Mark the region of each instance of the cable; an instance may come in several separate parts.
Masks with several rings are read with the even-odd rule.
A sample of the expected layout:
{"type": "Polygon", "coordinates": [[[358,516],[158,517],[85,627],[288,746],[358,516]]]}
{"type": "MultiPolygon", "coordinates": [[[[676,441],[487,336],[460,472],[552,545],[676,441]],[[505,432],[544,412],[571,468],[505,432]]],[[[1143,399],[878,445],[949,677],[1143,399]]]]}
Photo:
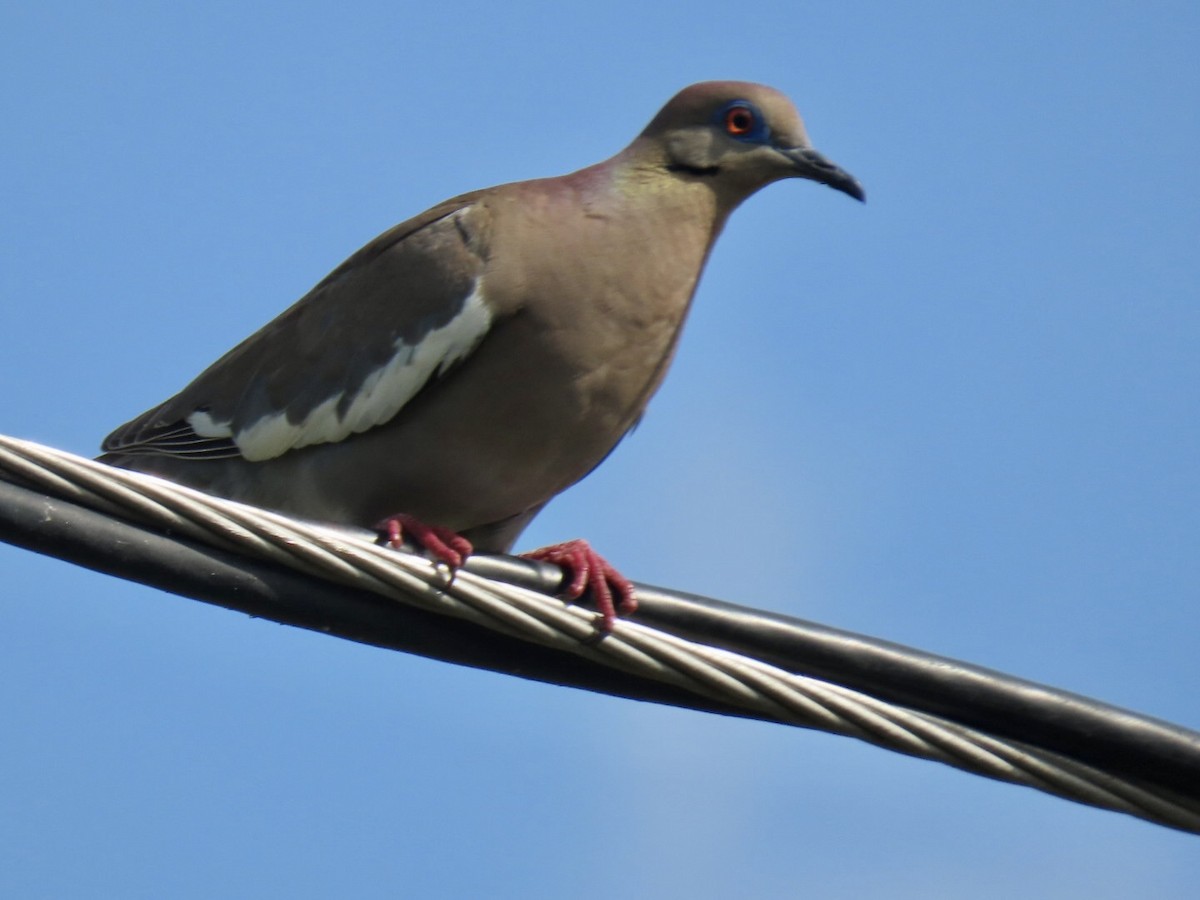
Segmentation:
{"type": "Polygon", "coordinates": [[[640,585],[637,621],[619,621],[613,633],[598,641],[593,613],[548,597],[562,573],[549,567],[503,558],[479,558],[449,580],[446,572],[417,556],[379,548],[367,534],[300,522],[14,439],[0,438],[0,474],[16,483],[0,489],[0,537],[33,549],[231,608],[357,640],[513,674],[643,699],[818,728],[1178,828],[1200,832],[1200,734],[976,667],[833,629],[640,585]]]}

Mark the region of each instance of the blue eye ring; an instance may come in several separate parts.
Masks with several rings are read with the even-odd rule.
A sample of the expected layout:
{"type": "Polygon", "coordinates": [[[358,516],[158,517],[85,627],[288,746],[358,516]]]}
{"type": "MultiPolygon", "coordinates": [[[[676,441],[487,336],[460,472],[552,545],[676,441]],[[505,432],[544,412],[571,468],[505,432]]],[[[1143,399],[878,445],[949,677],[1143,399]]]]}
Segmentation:
{"type": "Polygon", "coordinates": [[[765,143],[769,136],[769,130],[761,113],[754,104],[744,100],[735,100],[722,107],[717,113],[716,124],[729,136],[740,141],[755,143],[765,143]]]}

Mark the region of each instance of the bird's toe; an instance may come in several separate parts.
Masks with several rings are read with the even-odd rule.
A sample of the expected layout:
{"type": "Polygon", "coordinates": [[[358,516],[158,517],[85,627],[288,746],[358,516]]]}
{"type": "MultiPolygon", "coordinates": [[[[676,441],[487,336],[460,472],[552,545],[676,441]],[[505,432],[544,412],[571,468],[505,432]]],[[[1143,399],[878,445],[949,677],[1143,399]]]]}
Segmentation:
{"type": "Polygon", "coordinates": [[[630,615],[637,610],[637,602],[633,584],[591,547],[587,540],[577,539],[550,546],[521,555],[528,559],[549,562],[561,567],[565,572],[564,585],[559,594],[563,599],[576,600],[589,591],[593,601],[602,618],[602,631],[607,632],[612,630],[618,615],[630,615]]]}
{"type": "Polygon", "coordinates": [[[406,541],[429,553],[436,560],[445,564],[452,570],[458,570],[474,548],[468,540],[449,528],[429,524],[408,514],[396,514],[376,524],[376,530],[380,532],[381,542],[396,549],[400,549],[406,541]]]}

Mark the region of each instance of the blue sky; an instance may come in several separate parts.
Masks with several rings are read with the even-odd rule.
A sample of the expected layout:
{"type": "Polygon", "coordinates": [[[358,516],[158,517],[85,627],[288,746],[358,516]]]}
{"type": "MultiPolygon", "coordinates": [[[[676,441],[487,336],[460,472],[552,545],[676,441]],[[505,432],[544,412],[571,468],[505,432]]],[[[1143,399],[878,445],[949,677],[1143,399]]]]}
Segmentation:
{"type": "MultiPolygon", "coordinates": [[[[0,14],[0,379],[0,431],[88,454],[110,429],[173,392],[382,229],[464,189],[573,170],[618,151],[680,86],[712,77],[766,81],[795,98],[817,146],[865,183],[866,207],[814,184],[784,183],[753,197],[732,219],[710,262],[675,367],[641,427],[594,475],[553,504],[524,535],[523,548],[585,535],[632,577],[858,630],[1001,669],[1200,728],[1200,607],[1200,180],[1194,160],[1200,141],[1200,8],[1193,3],[753,3],[650,6],[619,1],[583,10],[558,4],[293,4],[270,12],[240,4],[8,4],[0,14]]],[[[824,735],[604,698],[380,651],[251,619],[0,546],[0,797],[0,894],[25,897],[628,896],[1187,897],[1200,879],[1196,839],[824,735]]]]}

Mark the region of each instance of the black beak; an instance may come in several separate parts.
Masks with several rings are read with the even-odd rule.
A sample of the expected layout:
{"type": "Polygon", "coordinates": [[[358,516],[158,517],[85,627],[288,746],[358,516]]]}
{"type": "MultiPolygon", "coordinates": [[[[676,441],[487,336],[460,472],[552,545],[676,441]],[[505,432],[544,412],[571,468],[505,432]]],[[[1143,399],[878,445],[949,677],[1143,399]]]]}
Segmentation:
{"type": "Polygon", "coordinates": [[[812,148],[796,148],[782,149],[778,151],[793,162],[795,169],[795,176],[819,182],[865,203],[865,191],[855,178],[812,148]]]}

